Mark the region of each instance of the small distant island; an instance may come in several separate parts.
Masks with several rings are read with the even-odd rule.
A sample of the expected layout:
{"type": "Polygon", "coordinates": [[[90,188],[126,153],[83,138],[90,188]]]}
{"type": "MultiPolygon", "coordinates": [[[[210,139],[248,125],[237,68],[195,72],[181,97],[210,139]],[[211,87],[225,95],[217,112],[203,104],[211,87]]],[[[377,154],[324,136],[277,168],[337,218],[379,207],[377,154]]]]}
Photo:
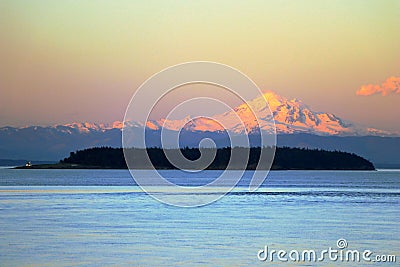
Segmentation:
{"type": "MultiPolygon", "coordinates": [[[[374,165],[369,161],[355,154],[338,151],[328,151],[317,149],[277,147],[275,151],[275,157],[271,169],[274,170],[375,170],[374,165]]],[[[55,164],[45,164],[16,167],[19,169],[127,169],[123,151],[123,148],[101,147],[95,147],[69,153],[71,155],[55,164]]],[[[213,162],[209,165],[207,169],[212,170],[221,170],[226,169],[230,158],[232,149],[241,149],[245,152],[244,148],[237,147],[233,148],[226,147],[224,148],[218,148],[213,162]]],[[[162,148],[147,148],[147,152],[151,161],[156,169],[176,169],[167,159],[162,148]]],[[[270,150],[273,148],[267,147],[264,148],[256,147],[250,149],[249,159],[247,165],[247,170],[255,170],[259,159],[261,149],[270,150]]],[[[200,156],[200,150],[196,148],[186,148],[180,149],[185,157],[190,160],[197,160],[200,156]]],[[[144,169],[149,168],[138,161],[133,168],[137,169],[144,169]]],[[[129,151],[134,153],[144,149],[133,148],[129,151]]]]}

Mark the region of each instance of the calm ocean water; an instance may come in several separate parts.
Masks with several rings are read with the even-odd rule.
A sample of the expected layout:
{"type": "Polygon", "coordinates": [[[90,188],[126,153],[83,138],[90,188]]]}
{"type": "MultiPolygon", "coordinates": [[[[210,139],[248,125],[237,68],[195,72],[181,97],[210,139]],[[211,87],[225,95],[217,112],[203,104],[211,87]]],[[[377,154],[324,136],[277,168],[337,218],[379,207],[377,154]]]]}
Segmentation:
{"type": "MultiPolygon", "coordinates": [[[[363,266],[367,265],[398,266],[400,261],[400,171],[377,171],[373,172],[351,171],[272,171],[259,191],[252,193],[246,191],[250,173],[239,183],[239,188],[218,201],[206,206],[197,208],[179,208],[166,205],[155,200],[141,191],[134,183],[127,170],[22,170],[0,169],[0,266],[94,266],[102,265],[123,266],[326,266],[363,266]],[[256,254],[267,245],[269,249],[291,251],[314,250],[318,252],[330,247],[337,249],[336,240],[346,239],[349,249],[362,251],[371,250],[373,255],[397,255],[397,263],[349,262],[344,261],[302,262],[259,261],[256,254]]],[[[190,176],[180,171],[162,171],[170,180],[182,185],[199,185],[206,184],[218,175],[219,171],[206,171],[190,176]]]]}

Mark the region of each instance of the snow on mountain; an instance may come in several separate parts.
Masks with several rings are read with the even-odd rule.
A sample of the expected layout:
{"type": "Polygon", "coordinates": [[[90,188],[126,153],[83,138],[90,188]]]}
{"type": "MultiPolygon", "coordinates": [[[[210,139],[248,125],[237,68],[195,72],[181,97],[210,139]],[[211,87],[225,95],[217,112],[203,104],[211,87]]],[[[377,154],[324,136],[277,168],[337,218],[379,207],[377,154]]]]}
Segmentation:
{"type": "MultiPolygon", "coordinates": [[[[300,100],[296,99],[288,99],[271,91],[267,91],[262,95],[236,107],[230,111],[215,115],[210,118],[203,117],[191,119],[190,115],[180,120],[168,120],[164,119],[147,121],[145,125],[148,130],[159,130],[163,127],[169,130],[179,131],[183,129],[190,132],[220,132],[225,130],[238,134],[256,131],[260,129],[265,132],[273,132],[273,124],[271,118],[273,116],[277,133],[282,134],[305,133],[320,135],[337,135],[342,136],[353,135],[362,136],[371,135],[380,136],[399,135],[378,129],[364,127],[354,124],[348,123],[331,113],[317,112],[312,110],[300,100]],[[258,121],[256,119],[251,110],[256,114],[258,121]],[[265,102],[266,100],[269,105],[269,110],[265,102]]],[[[0,131],[17,131],[23,129],[29,129],[33,131],[44,130],[50,131],[52,130],[67,134],[77,133],[86,134],[98,132],[104,132],[115,129],[122,130],[124,126],[124,122],[116,121],[108,124],[100,123],[76,122],[63,125],[58,125],[45,127],[37,126],[29,126],[20,128],[8,127],[0,127],[0,131]]],[[[145,126],[143,122],[125,121],[125,126],[136,128],[145,126]]]]}
{"type": "MultiPolygon", "coordinates": [[[[115,121],[115,122],[108,124],[98,123],[78,122],[62,125],[63,126],[71,128],[77,130],[81,133],[88,133],[94,131],[99,131],[103,132],[107,130],[114,129],[122,129],[123,127],[123,122],[119,121],[115,121]]],[[[60,126],[59,124],[55,127],[60,126]]]]}
{"type": "Polygon", "coordinates": [[[295,99],[290,100],[271,91],[267,91],[262,95],[227,112],[213,116],[214,120],[207,118],[196,118],[192,120],[189,116],[181,120],[167,120],[163,119],[156,121],[148,121],[146,126],[154,131],[163,127],[170,130],[179,130],[182,128],[192,131],[221,131],[225,129],[235,133],[242,133],[246,130],[251,132],[258,128],[258,124],[261,130],[267,132],[271,132],[273,128],[271,117],[271,113],[274,118],[277,133],[281,134],[304,133],[310,133],[320,135],[388,135],[391,133],[372,128],[367,128],[344,122],[344,121],[333,114],[313,111],[309,107],[299,100],[295,99]],[[258,119],[258,123],[252,112],[252,108],[258,119]],[[266,100],[269,105],[269,110],[265,102],[266,100]]]}
{"type": "MultiPolygon", "coordinates": [[[[263,96],[269,104],[274,117],[277,130],[278,133],[287,133],[306,132],[327,135],[350,134],[354,132],[350,124],[347,124],[342,120],[333,114],[329,113],[316,112],[312,110],[306,105],[299,100],[295,99],[289,100],[272,92],[266,92],[263,96]]],[[[253,101],[259,101],[257,99],[253,101]]]]}

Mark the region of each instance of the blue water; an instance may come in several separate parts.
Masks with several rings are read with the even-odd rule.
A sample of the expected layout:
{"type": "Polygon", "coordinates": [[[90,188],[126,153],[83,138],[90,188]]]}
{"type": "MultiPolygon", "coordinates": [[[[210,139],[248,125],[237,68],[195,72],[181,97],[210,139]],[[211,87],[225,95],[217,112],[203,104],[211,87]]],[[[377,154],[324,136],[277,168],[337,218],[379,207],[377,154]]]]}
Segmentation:
{"type": "MultiPolygon", "coordinates": [[[[400,259],[400,171],[353,172],[343,171],[272,171],[260,190],[251,194],[245,188],[252,173],[248,173],[232,193],[209,205],[197,208],[179,208],[160,203],[144,193],[135,184],[127,171],[121,170],[22,170],[0,169],[0,266],[96,266],[100,265],[127,266],[319,266],[364,266],[368,263],[328,261],[320,262],[263,262],[258,260],[256,253],[266,245],[271,249],[298,250],[312,249],[319,251],[331,247],[336,248],[336,242],[340,237],[347,240],[349,249],[370,250],[376,254],[397,256],[397,263],[380,263],[379,266],[398,266],[400,259]]],[[[201,185],[213,180],[219,171],[206,171],[190,176],[180,171],[162,171],[170,180],[181,185],[201,185]]]]}

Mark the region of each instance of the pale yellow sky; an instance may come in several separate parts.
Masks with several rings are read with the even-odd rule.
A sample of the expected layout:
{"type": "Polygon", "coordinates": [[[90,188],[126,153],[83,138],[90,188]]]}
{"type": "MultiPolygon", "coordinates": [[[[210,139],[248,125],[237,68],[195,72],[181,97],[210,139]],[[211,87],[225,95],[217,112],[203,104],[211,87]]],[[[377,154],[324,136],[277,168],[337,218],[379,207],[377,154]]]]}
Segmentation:
{"type": "Polygon", "coordinates": [[[76,121],[107,122],[122,119],[127,105],[135,89],[150,76],[166,67],[179,63],[196,60],[214,61],[229,65],[242,71],[255,81],[264,90],[269,89],[289,98],[299,98],[315,110],[333,113],[345,119],[366,125],[389,130],[400,130],[397,115],[400,111],[400,94],[387,95],[356,96],[356,92],[362,85],[383,83],[390,76],[400,76],[400,1],[230,1],[2,1],[0,3],[0,126],[9,125],[17,126],[31,124],[43,125],[76,121]]]}

